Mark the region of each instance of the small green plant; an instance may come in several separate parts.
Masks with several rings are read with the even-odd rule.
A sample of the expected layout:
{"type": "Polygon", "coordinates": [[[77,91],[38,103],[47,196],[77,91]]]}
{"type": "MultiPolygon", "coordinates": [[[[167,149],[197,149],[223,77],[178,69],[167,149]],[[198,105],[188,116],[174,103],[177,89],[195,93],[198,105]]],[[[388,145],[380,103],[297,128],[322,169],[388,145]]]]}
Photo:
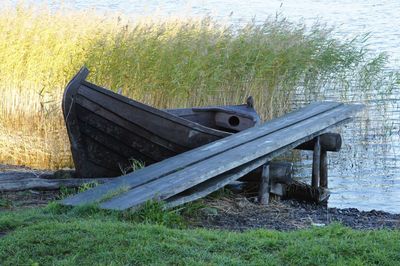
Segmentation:
{"type": "Polygon", "coordinates": [[[91,181],[93,182],[89,182],[85,183],[78,187],[77,192],[79,193],[84,192],[97,186],[98,186],[99,183],[96,181],[91,181]]]}
{"type": "Polygon", "coordinates": [[[58,197],[59,199],[63,199],[67,197],[76,193],[77,189],[75,188],[71,188],[63,186],[61,186],[59,191],[59,195],[58,197]]]}
{"type": "Polygon", "coordinates": [[[123,175],[126,175],[127,173],[134,172],[137,170],[141,169],[145,167],[145,163],[139,160],[132,158],[130,158],[129,160],[129,164],[127,167],[123,167],[120,163],[119,166],[120,170],[123,175]]]}
{"type": "Polygon", "coordinates": [[[74,194],[83,192],[95,187],[99,184],[98,183],[97,181],[92,181],[83,184],[76,188],[72,188],[63,186],[60,187],[59,199],[63,199],[74,194]]]}
{"type": "Polygon", "coordinates": [[[121,186],[117,188],[113,190],[112,190],[107,193],[98,201],[99,203],[107,201],[128,191],[129,191],[130,187],[128,186],[121,186]]]}
{"type": "Polygon", "coordinates": [[[0,208],[11,208],[13,205],[11,200],[4,198],[0,197],[0,208]]]}
{"type": "Polygon", "coordinates": [[[148,201],[138,208],[120,213],[120,217],[124,220],[133,221],[131,222],[149,223],[163,225],[173,228],[182,228],[186,227],[186,223],[183,218],[181,214],[179,209],[166,209],[164,203],[159,201],[148,201]]]}

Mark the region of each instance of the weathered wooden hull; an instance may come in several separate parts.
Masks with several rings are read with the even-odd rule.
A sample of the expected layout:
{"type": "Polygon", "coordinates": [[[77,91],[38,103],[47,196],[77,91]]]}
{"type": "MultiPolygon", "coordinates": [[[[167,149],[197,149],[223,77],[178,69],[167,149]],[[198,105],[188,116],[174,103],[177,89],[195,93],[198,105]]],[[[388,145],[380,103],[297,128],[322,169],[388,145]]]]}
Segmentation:
{"type": "Polygon", "coordinates": [[[164,110],[156,109],[85,81],[89,72],[86,68],[82,68],[66,87],[63,100],[63,111],[76,170],[76,177],[110,177],[123,175],[131,167],[132,161],[136,160],[148,165],[165,159],[225,137],[237,132],[253,126],[260,122],[260,118],[250,104],[244,105],[164,110]]]}

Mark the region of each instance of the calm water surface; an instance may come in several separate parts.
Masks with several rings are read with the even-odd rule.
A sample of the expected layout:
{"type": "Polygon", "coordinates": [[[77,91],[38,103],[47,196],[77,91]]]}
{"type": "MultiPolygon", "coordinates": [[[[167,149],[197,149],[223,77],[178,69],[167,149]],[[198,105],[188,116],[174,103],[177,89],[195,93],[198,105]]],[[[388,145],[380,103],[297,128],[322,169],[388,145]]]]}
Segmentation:
{"type": "MultiPolygon", "coordinates": [[[[198,0],[190,1],[155,1],[75,0],[66,2],[74,8],[94,8],[102,12],[121,12],[133,19],[139,16],[201,16],[208,15],[222,21],[239,25],[254,19],[257,23],[278,14],[288,18],[293,21],[298,21],[310,26],[316,22],[326,23],[330,26],[335,26],[337,38],[348,39],[361,34],[370,33],[369,48],[373,53],[386,52],[390,57],[390,63],[388,68],[392,70],[400,70],[400,1],[396,0],[324,0],[250,1],[235,0],[225,1],[202,1],[198,0]]],[[[396,89],[392,95],[381,97],[377,91],[370,91],[365,102],[367,109],[353,121],[341,129],[344,143],[341,153],[330,153],[329,185],[333,193],[328,205],[341,208],[353,207],[365,210],[377,209],[392,212],[400,212],[400,141],[400,90],[396,89]]],[[[341,91],[325,94],[319,98],[335,100],[358,101],[360,92],[354,87],[344,98],[341,91]]],[[[297,177],[308,180],[311,172],[310,164],[311,154],[304,153],[302,162],[296,165],[296,173],[297,177]]],[[[44,2],[56,6],[58,1],[31,0],[32,3],[44,2]]],[[[297,101],[302,101],[300,94],[297,101]]]]}

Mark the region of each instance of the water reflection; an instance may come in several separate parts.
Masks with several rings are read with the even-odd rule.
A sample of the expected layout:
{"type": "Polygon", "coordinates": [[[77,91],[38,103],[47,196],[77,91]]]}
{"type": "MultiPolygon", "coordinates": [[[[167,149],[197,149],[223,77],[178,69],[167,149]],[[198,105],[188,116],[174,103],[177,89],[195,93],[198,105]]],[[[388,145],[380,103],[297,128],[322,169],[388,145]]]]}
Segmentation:
{"type": "MultiPolygon", "coordinates": [[[[400,212],[400,181],[399,168],[400,136],[399,131],[400,125],[398,104],[399,100],[395,97],[379,98],[376,91],[371,91],[363,96],[366,107],[364,111],[357,116],[355,120],[340,129],[343,139],[343,147],[339,153],[329,153],[329,186],[333,192],[328,205],[338,207],[355,207],[366,210],[375,209],[385,210],[391,212],[400,212]]],[[[309,181],[310,177],[312,153],[302,152],[302,161],[296,163],[296,176],[305,181],[309,181]]],[[[361,96],[356,89],[348,95],[348,99],[358,102],[361,96]]],[[[335,99],[335,94],[328,94],[328,98],[335,99]]],[[[392,95],[399,95],[400,91],[396,89],[392,95]]],[[[301,102],[301,94],[296,98],[301,102]]]]}

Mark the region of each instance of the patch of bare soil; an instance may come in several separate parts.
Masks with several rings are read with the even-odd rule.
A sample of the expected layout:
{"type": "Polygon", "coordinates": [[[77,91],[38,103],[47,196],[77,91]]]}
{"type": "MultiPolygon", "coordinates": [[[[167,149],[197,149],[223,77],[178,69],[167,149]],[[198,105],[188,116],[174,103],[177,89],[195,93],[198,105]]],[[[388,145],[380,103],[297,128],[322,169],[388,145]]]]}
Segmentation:
{"type": "Polygon", "coordinates": [[[28,191],[8,192],[0,192],[0,211],[9,210],[14,210],[24,208],[30,208],[41,207],[47,205],[51,201],[58,199],[60,194],[59,190],[51,191],[44,191],[26,190],[28,191]]]}
{"type": "Polygon", "coordinates": [[[215,229],[225,229],[229,230],[242,231],[250,229],[263,228],[283,231],[307,228],[314,226],[324,226],[334,222],[339,222],[346,226],[356,229],[379,229],[383,228],[392,229],[400,229],[400,214],[393,214],[381,211],[360,211],[354,208],[345,209],[329,208],[319,205],[294,201],[273,201],[267,206],[263,206],[254,203],[246,198],[239,195],[211,200],[207,200],[206,205],[210,207],[204,208],[196,226],[215,229]]]}

